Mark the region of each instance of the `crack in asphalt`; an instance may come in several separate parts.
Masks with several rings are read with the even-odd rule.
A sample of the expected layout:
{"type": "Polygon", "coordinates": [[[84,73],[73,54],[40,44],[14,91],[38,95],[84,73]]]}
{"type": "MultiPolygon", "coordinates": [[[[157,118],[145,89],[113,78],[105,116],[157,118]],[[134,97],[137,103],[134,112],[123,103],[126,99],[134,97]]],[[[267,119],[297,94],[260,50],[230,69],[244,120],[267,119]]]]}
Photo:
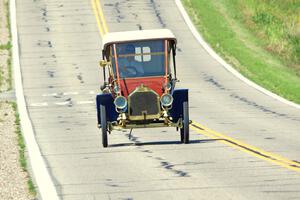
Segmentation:
{"type": "Polygon", "coordinates": [[[163,28],[167,27],[166,26],[166,23],[164,21],[161,16],[161,14],[158,8],[160,6],[158,5],[157,4],[155,0],[150,0],[150,4],[151,2],[152,7],[154,10],[156,16],[158,20],[158,21],[163,28]]]}

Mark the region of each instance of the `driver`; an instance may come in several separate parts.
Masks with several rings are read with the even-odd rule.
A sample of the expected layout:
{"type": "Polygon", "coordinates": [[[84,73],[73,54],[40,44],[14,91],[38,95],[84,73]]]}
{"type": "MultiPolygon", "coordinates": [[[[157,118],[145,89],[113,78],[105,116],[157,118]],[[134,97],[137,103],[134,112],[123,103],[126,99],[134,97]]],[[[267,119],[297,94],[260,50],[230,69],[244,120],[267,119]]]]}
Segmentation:
{"type": "Polygon", "coordinates": [[[134,77],[143,75],[144,73],[143,67],[141,63],[136,61],[135,60],[135,49],[134,45],[130,44],[128,44],[125,49],[125,55],[127,56],[122,59],[120,59],[120,73],[121,77],[134,77]]]}

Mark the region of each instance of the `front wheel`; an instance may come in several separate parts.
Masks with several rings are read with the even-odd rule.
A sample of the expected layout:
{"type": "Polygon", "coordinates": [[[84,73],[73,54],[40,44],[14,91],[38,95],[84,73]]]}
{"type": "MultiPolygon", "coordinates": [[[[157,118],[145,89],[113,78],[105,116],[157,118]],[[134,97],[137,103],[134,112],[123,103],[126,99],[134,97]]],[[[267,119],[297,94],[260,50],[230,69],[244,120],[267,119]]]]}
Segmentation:
{"type": "Polygon", "coordinates": [[[180,130],[181,142],[187,144],[189,143],[189,117],[188,102],[183,102],[183,126],[180,130]]]}
{"type": "Polygon", "coordinates": [[[101,122],[101,126],[102,138],[102,143],[104,148],[106,148],[108,145],[107,130],[107,124],[106,113],[106,109],[104,105],[100,105],[101,122]]]}

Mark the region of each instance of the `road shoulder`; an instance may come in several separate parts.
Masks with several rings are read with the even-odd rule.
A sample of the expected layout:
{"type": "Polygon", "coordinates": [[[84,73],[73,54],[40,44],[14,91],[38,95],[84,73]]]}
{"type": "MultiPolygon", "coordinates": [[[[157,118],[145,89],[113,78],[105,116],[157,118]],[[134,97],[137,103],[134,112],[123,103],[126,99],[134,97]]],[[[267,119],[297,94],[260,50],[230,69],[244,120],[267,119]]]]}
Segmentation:
{"type": "Polygon", "coordinates": [[[0,0],[0,67],[0,199],[21,200],[28,200],[35,199],[35,189],[27,170],[27,165],[25,153],[25,146],[21,132],[18,115],[16,109],[15,98],[12,90],[11,65],[11,48],[9,28],[8,7],[8,0],[0,0]]]}

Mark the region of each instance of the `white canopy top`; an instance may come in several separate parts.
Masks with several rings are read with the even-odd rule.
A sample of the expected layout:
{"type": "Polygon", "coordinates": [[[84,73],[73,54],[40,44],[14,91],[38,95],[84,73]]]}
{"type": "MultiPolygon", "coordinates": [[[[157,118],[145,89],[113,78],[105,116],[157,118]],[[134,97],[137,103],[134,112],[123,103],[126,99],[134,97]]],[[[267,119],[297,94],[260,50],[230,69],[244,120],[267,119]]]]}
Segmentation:
{"type": "Polygon", "coordinates": [[[131,31],[117,32],[113,32],[105,34],[102,41],[103,43],[103,49],[104,49],[110,44],[115,43],[119,43],[132,41],[143,40],[168,39],[173,40],[176,42],[176,38],[172,32],[168,29],[155,29],[153,30],[147,30],[131,31]]]}

